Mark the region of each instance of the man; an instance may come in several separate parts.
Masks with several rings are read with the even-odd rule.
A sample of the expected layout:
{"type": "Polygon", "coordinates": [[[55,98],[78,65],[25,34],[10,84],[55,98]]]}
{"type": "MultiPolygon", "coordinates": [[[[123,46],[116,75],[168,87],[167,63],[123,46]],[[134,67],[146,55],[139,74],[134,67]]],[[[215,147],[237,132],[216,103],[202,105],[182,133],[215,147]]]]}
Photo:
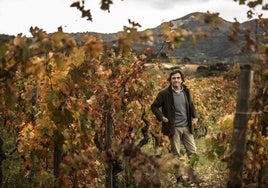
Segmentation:
{"type": "MultiPolygon", "coordinates": [[[[168,136],[170,141],[171,149],[173,154],[179,157],[180,155],[180,144],[183,144],[189,157],[196,152],[196,146],[193,134],[193,126],[198,122],[196,111],[191,98],[189,90],[184,84],[184,75],[179,69],[175,69],[169,74],[168,81],[170,85],[166,88],[160,91],[151,106],[151,110],[159,121],[162,121],[162,133],[168,136]]],[[[186,183],[181,174],[178,174],[176,178],[178,182],[186,183]]]]}

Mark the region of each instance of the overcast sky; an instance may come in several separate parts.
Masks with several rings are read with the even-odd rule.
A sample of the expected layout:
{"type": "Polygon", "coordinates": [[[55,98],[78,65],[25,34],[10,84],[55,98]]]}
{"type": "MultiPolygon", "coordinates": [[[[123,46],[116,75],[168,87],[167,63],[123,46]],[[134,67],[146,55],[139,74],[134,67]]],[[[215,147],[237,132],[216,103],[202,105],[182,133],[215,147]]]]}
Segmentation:
{"type": "MultiPolygon", "coordinates": [[[[221,17],[228,21],[233,21],[236,17],[240,23],[247,20],[246,13],[248,9],[246,6],[242,6],[232,0],[113,0],[113,4],[110,9],[110,13],[100,10],[100,0],[85,0],[86,4],[86,9],[91,9],[93,20],[93,22],[86,20],[86,18],[81,18],[81,13],[75,8],[69,7],[72,3],[80,0],[0,0],[0,34],[8,34],[15,35],[22,33],[29,36],[29,29],[32,25],[34,27],[36,26],[44,30],[48,33],[55,32],[59,26],[62,26],[64,32],[86,32],[91,31],[105,33],[111,33],[121,31],[124,26],[129,26],[128,19],[139,23],[143,27],[139,29],[142,30],[155,27],[161,24],[162,22],[176,19],[197,11],[202,12],[206,12],[208,11],[212,13],[219,12],[221,17]]],[[[261,11],[259,8],[258,13],[264,13],[264,17],[268,19],[268,11],[261,11]]],[[[265,4],[268,0],[264,0],[265,4]]]]}

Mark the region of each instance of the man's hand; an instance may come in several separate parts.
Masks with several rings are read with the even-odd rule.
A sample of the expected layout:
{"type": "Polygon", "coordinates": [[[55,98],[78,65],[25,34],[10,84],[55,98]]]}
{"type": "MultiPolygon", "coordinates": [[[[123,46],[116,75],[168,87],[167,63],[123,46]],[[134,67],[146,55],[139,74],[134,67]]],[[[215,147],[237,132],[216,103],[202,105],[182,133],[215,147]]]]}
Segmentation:
{"type": "Polygon", "coordinates": [[[192,125],[196,128],[198,128],[198,118],[193,118],[192,121],[192,125]]]}
{"type": "Polygon", "coordinates": [[[162,120],[163,122],[167,123],[168,121],[168,119],[164,116],[163,115],[162,120]]]}

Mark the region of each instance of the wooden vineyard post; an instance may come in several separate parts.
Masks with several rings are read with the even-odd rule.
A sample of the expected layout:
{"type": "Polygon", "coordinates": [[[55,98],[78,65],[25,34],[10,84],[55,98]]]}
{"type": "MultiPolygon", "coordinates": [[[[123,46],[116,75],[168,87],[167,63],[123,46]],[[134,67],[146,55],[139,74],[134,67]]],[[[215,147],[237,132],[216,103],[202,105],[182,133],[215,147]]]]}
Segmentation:
{"type": "Polygon", "coordinates": [[[243,170],[243,161],[246,150],[246,144],[247,140],[246,138],[248,119],[249,121],[250,96],[253,77],[253,72],[250,65],[243,65],[239,68],[241,69],[239,79],[239,86],[237,102],[236,111],[234,119],[234,125],[232,139],[231,147],[232,151],[231,157],[230,170],[229,178],[228,187],[235,188],[239,188],[243,187],[243,180],[242,176],[243,170]]]}
{"type": "Polygon", "coordinates": [[[3,142],[2,138],[0,138],[0,187],[2,187],[3,174],[2,173],[2,161],[6,159],[6,156],[4,151],[3,150],[4,140],[3,142]]]}
{"type": "Polygon", "coordinates": [[[107,158],[107,161],[108,165],[106,169],[105,188],[113,188],[114,181],[113,176],[113,167],[112,160],[110,155],[112,143],[112,139],[113,133],[112,129],[113,125],[112,111],[108,96],[106,96],[105,99],[105,110],[104,115],[105,133],[105,146],[107,158]]]}

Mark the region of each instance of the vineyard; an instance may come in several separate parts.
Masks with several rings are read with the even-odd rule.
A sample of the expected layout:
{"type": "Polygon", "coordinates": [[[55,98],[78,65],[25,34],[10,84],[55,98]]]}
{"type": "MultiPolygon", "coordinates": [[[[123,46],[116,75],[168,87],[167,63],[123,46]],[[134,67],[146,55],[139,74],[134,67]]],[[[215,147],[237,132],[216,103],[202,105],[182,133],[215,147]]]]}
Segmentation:
{"type": "MultiPolygon", "coordinates": [[[[117,49],[107,46],[101,37],[84,34],[82,41],[78,42],[60,28],[56,32],[49,35],[40,28],[30,28],[32,37],[28,38],[19,34],[9,42],[0,44],[0,53],[1,63],[0,67],[1,101],[0,109],[1,125],[1,187],[147,187],[177,187],[173,175],[175,167],[189,175],[188,164],[195,166],[203,182],[194,184],[195,187],[233,187],[233,178],[230,174],[236,165],[232,163],[233,153],[233,130],[239,88],[241,88],[239,77],[241,70],[240,62],[224,65],[224,70],[214,65],[184,64],[171,62],[172,66],[180,67],[186,75],[186,84],[191,90],[192,97],[199,115],[199,126],[196,130],[197,154],[189,161],[183,155],[178,166],[169,150],[168,138],[162,135],[160,125],[150,110],[150,106],[157,92],[168,84],[166,80],[170,70],[165,69],[160,58],[148,59],[152,49],[147,47],[140,55],[131,50],[135,43],[143,44],[154,39],[150,31],[141,34],[137,30],[138,24],[130,21],[130,27],[125,27],[119,36],[117,49]]],[[[250,102],[250,111],[247,116],[246,149],[243,160],[243,172],[240,179],[245,187],[267,187],[268,149],[267,129],[268,119],[268,105],[267,33],[261,39],[255,40],[250,35],[246,35],[243,43],[247,49],[251,50],[248,62],[254,73],[250,102]]],[[[161,36],[168,45],[167,55],[181,44],[184,38],[189,37],[194,42],[201,33],[194,33],[183,28],[171,29],[170,25],[162,24],[163,32],[161,36]]],[[[237,46],[237,33],[240,26],[235,22],[231,28],[230,40],[237,46]]],[[[206,23],[213,25],[220,24],[216,14],[206,14],[204,18],[206,23]]],[[[260,28],[267,28],[267,20],[260,18],[260,28]]]]}

